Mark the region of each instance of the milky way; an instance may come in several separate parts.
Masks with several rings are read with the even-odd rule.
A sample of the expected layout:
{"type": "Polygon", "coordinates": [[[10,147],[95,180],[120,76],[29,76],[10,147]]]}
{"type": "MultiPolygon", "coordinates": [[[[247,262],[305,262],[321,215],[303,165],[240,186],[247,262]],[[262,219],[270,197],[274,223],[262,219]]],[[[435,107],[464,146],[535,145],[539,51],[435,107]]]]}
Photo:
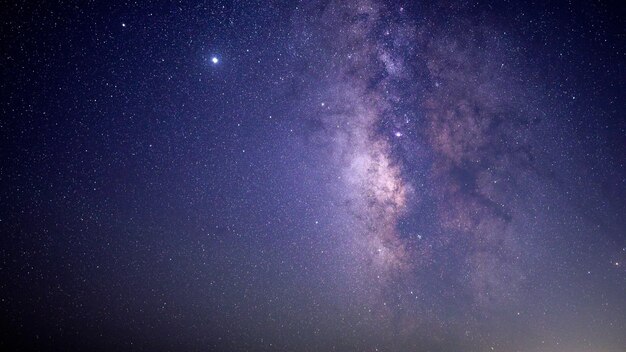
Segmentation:
{"type": "Polygon", "coordinates": [[[450,242],[466,241],[459,256],[464,258],[465,281],[478,301],[489,304],[511,294],[522,275],[516,271],[517,237],[511,227],[511,204],[506,204],[506,193],[520,172],[532,170],[529,148],[523,136],[534,115],[523,111],[511,97],[519,92],[503,67],[515,59],[498,57],[498,50],[507,51],[506,44],[489,38],[487,30],[478,26],[459,36],[443,31],[425,39],[419,32],[436,31],[436,28],[412,28],[406,19],[403,23],[402,8],[385,8],[369,1],[352,4],[334,3],[322,8],[321,25],[334,29],[329,45],[340,62],[331,69],[331,96],[324,104],[324,109],[311,117],[319,121],[322,134],[333,151],[331,162],[337,165],[338,173],[335,188],[352,214],[355,228],[348,235],[370,271],[420,270],[427,266],[430,248],[438,244],[444,247],[450,242]],[[423,235],[409,231],[404,237],[397,226],[408,211],[426,197],[432,198],[435,208],[435,227],[423,235]],[[402,143],[405,138],[417,139],[420,147],[429,150],[428,155],[419,155],[409,162],[398,153],[420,153],[417,147],[398,152],[392,150],[392,144],[402,143]],[[421,185],[413,184],[406,163],[412,163],[424,176],[421,185]],[[394,11],[400,20],[391,20],[382,16],[394,11]],[[418,63],[407,69],[406,56],[418,63]],[[409,108],[403,105],[405,101],[414,104],[409,108]],[[505,282],[509,289],[501,290],[505,282]],[[484,45],[479,51],[475,45],[484,45]],[[392,52],[403,53],[393,57],[392,52]],[[424,236],[430,240],[419,241],[424,236]]]}
{"type": "Polygon", "coordinates": [[[3,156],[0,168],[0,350],[289,351],[384,351],[623,352],[626,347],[626,141],[623,15],[613,4],[402,2],[371,0],[243,1],[199,3],[14,4],[8,7],[3,33],[1,135],[3,156]]]}
{"type": "MultiPolygon", "coordinates": [[[[337,206],[346,208],[345,229],[337,230],[338,255],[351,258],[340,269],[351,278],[342,281],[342,285],[355,285],[348,294],[351,304],[365,297],[369,298],[352,308],[371,313],[377,327],[394,320],[390,333],[398,344],[425,333],[420,327],[428,325],[427,339],[456,339],[446,335],[458,328],[468,341],[474,341],[474,333],[483,334],[481,326],[500,321],[499,313],[514,315],[529,291],[528,273],[534,271],[536,246],[540,236],[531,224],[546,216],[528,205],[542,202],[538,198],[557,183],[545,170],[542,159],[547,152],[537,139],[537,125],[550,110],[543,100],[542,83],[527,66],[519,64],[524,58],[511,40],[502,34],[503,29],[457,16],[442,23],[428,22],[417,24],[406,17],[402,6],[390,6],[371,1],[312,4],[295,16],[313,19],[306,24],[296,20],[297,31],[304,27],[307,46],[325,47],[332,62],[323,79],[322,109],[303,115],[312,122],[314,139],[332,151],[318,162],[332,166],[335,174],[329,187],[338,195],[337,206]],[[423,217],[422,227],[401,226],[408,217],[423,217]],[[447,326],[449,331],[433,329],[433,325],[447,326]]],[[[310,66],[313,72],[325,64],[316,60],[310,66]]],[[[358,312],[359,319],[365,320],[366,313],[358,312]]]]}

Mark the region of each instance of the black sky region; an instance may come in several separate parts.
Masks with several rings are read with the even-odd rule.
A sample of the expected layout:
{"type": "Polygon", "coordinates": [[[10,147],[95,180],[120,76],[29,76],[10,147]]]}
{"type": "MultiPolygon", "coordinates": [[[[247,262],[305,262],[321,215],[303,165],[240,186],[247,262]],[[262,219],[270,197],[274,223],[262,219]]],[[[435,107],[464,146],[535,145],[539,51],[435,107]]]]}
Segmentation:
{"type": "Polygon", "coordinates": [[[199,2],[43,1],[3,2],[0,32],[0,349],[7,351],[381,351],[626,352],[626,10],[619,1],[511,1],[497,2],[337,0],[285,1],[240,0],[199,2]]]}

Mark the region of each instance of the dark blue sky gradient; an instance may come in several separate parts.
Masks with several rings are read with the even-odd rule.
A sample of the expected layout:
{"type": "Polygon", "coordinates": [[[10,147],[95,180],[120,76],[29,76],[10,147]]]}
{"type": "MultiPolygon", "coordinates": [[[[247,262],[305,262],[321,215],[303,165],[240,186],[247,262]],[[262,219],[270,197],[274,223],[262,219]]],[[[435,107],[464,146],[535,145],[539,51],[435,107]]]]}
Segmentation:
{"type": "Polygon", "coordinates": [[[1,22],[0,99],[0,345],[3,350],[288,351],[568,351],[620,352],[626,350],[626,56],[625,8],[617,3],[507,2],[497,5],[478,2],[396,2],[371,0],[282,2],[246,1],[175,2],[5,3],[1,22]]]}

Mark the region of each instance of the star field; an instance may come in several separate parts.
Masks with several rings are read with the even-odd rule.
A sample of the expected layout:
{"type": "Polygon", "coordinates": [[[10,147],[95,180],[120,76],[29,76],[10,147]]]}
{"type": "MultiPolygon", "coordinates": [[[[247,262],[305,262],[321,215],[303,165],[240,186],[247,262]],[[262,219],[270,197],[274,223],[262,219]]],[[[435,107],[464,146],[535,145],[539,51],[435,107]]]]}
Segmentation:
{"type": "Polygon", "coordinates": [[[0,346],[3,350],[192,351],[387,351],[620,352],[626,349],[626,114],[624,7],[616,3],[504,2],[300,1],[244,1],[194,2],[8,3],[2,17],[0,163],[0,346]]]}

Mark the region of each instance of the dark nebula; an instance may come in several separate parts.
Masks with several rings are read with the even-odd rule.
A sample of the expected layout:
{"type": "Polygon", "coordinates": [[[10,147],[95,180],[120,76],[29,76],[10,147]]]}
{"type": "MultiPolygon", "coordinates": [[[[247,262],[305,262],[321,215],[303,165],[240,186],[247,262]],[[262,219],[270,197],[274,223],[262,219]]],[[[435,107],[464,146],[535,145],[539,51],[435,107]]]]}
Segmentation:
{"type": "Polygon", "coordinates": [[[393,2],[369,0],[281,2],[280,1],[184,2],[8,3],[2,16],[0,218],[0,346],[2,350],[203,351],[383,351],[624,352],[626,346],[626,12],[623,6],[604,2],[570,3],[393,2]]]}

